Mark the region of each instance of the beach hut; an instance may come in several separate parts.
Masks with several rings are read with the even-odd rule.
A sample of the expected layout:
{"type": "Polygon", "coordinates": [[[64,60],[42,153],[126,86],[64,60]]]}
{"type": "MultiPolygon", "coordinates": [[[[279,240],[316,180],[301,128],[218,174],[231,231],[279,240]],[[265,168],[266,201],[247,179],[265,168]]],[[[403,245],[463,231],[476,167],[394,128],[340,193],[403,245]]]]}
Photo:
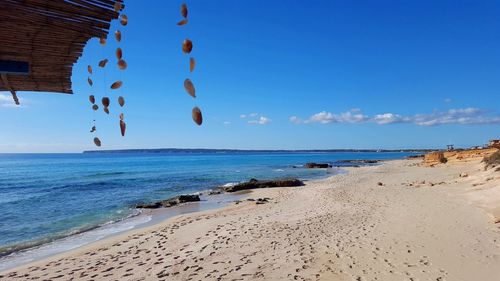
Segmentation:
{"type": "Polygon", "coordinates": [[[18,104],[17,91],[52,92],[56,93],[73,94],[71,79],[73,66],[81,55],[88,40],[94,37],[100,38],[107,37],[111,20],[118,18],[119,13],[115,7],[122,7],[122,0],[1,0],[0,8],[0,91],[7,91],[11,93],[15,103],[18,104]]]}

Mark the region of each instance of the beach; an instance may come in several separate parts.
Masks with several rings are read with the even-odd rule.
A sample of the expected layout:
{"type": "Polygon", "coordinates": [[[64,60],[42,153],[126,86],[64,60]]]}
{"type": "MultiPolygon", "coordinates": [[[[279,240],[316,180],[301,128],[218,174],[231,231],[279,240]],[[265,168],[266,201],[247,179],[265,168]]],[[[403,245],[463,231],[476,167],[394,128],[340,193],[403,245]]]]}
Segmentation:
{"type": "Polygon", "coordinates": [[[442,280],[497,280],[500,275],[500,227],[498,223],[500,216],[500,173],[494,169],[484,170],[484,165],[477,160],[430,166],[421,165],[422,160],[386,160],[382,165],[345,168],[348,172],[323,179],[307,181],[305,186],[299,187],[259,189],[251,192],[240,202],[218,209],[181,215],[162,221],[152,226],[131,231],[58,255],[0,273],[0,280],[442,280]]]}

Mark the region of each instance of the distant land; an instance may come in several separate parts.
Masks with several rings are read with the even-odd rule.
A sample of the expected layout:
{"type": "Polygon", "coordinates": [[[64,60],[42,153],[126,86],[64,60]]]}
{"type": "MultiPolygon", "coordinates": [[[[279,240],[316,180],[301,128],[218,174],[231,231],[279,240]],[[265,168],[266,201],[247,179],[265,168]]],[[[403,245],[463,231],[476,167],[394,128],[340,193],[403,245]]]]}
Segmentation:
{"type": "Polygon", "coordinates": [[[83,151],[84,154],[95,153],[320,153],[343,152],[398,152],[421,153],[432,151],[436,151],[436,149],[334,149],[302,150],[255,150],[233,149],[201,149],[167,148],[161,148],[157,149],[133,149],[111,150],[95,150],[83,151]]]}

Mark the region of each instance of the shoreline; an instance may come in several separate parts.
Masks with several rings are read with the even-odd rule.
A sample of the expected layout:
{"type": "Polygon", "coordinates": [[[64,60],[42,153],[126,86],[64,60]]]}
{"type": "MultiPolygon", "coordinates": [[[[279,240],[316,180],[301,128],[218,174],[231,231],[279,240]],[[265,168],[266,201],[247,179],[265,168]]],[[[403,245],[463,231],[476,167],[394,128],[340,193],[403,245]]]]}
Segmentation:
{"type": "Polygon", "coordinates": [[[392,160],[381,165],[348,169],[349,173],[306,182],[305,187],[257,189],[247,194],[249,198],[270,198],[268,203],[259,204],[253,201],[244,201],[221,208],[176,216],[147,227],[126,232],[65,253],[5,271],[0,274],[13,280],[26,276],[61,279],[137,280],[138,276],[146,280],[227,279],[308,280],[371,280],[376,277],[380,280],[492,280],[500,274],[500,230],[493,220],[499,215],[494,207],[500,198],[500,177],[492,171],[482,171],[480,162],[431,167],[419,166],[417,160],[392,160]],[[467,177],[458,176],[467,173],[467,177]]]}
{"type": "Polygon", "coordinates": [[[243,191],[235,194],[225,193],[207,196],[203,196],[203,200],[199,202],[190,202],[168,208],[150,209],[141,209],[138,214],[127,217],[121,220],[94,227],[91,229],[52,240],[32,247],[28,247],[5,255],[0,257],[0,272],[7,271],[29,264],[34,263],[89,246],[101,241],[112,239],[117,236],[147,228],[158,224],[166,220],[187,214],[207,211],[224,208],[236,200],[241,200],[245,195],[243,191]]]}
{"type": "MultiPolygon", "coordinates": [[[[226,206],[245,197],[251,190],[232,192],[222,192],[218,194],[208,194],[212,191],[220,190],[224,185],[210,189],[202,190],[192,194],[200,194],[202,200],[198,202],[189,202],[167,208],[149,209],[138,209],[139,213],[125,217],[117,221],[95,226],[87,230],[83,230],[79,232],[70,234],[45,242],[28,247],[0,256],[0,272],[11,270],[30,263],[33,263],[88,246],[103,240],[107,240],[119,235],[158,224],[165,220],[185,214],[200,212],[224,208],[226,206]]],[[[351,166],[337,166],[329,168],[324,175],[316,176],[312,178],[302,179],[305,182],[323,179],[344,173],[346,167],[360,167],[355,165],[351,166]]],[[[382,163],[384,160],[375,160],[382,163]]],[[[175,196],[166,199],[175,198],[175,196]]],[[[274,178],[277,180],[281,178],[274,178]]],[[[230,184],[236,184],[232,182],[230,184]]]]}

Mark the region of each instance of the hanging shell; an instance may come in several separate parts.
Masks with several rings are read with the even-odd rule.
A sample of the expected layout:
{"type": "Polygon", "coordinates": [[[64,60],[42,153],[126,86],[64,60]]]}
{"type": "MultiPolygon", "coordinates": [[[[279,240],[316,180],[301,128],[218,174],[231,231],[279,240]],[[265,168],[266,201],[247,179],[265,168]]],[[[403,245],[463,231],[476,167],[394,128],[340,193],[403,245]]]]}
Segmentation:
{"type": "Polygon", "coordinates": [[[121,135],[124,136],[125,136],[126,127],[126,123],[122,120],[120,120],[120,127],[121,135]]]}
{"type": "Polygon", "coordinates": [[[99,42],[101,45],[105,45],[106,43],[106,38],[105,37],[101,37],[99,40],[99,42]]]}
{"type": "Polygon", "coordinates": [[[192,110],[192,118],[194,122],[198,125],[201,125],[203,121],[201,110],[197,107],[194,107],[192,110]]]}
{"type": "Polygon", "coordinates": [[[101,142],[99,138],[95,137],[94,140],[94,144],[99,147],[101,146],[101,142]]]}
{"type": "Polygon", "coordinates": [[[108,107],[104,107],[103,110],[106,114],[107,114],[111,113],[109,112],[109,108],[108,107]]]}
{"type": "Polygon", "coordinates": [[[94,104],[92,107],[93,110],[96,111],[97,111],[99,107],[98,106],[97,104],[94,104]]]}
{"type": "Polygon", "coordinates": [[[115,33],[115,40],[116,38],[117,42],[121,42],[121,37],[122,39],[121,35],[121,31],[120,30],[116,30],[115,33]]]}
{"type": "Polygon", "coordinates": [[[108,62],[108,59],[104,59],[100,61],[98,65],[100,66],[98,67],[104,68],[108,62]]]}
{"type": "Polygon", "coordinates": [[[96,131],[96,126],[93,126],[90,131],[92,133],[96,131]]]}
{"type": "Polygon", "coordinates": [[[95,104],[95,99],[94,95],[90,95],[89,97],[89,101],[93,104],[95,104]]]}
{"type": "Polygon", "coordinates": [[[102,99],[102,103],[104,107],[109,107],[110,103],[110,99],[107,97],[103,97],[102,99]]]}
{"type": "Polygon", "coordinates": [[[120,23],[124,26],[126,26],[128,23],[128,17],[124,14],[122,14],[120,18],[120,23]]]}
{"type": "Polygon", "coordinates": [[[196,62],[194,58],[192,56],[190,59],[190,72],[193,72],[195,68],[196,62]]]}
{"type": "Polygon", "coordinates": [[[182,26],[187,24],[188,23],[188,19],[184,19],[180,21],[177,23],[178,26],[182,26]]]}
{"type": "Polygon", "coordinates": [[[194,85],[190,79],[185,79],[184,83],[184,87],[187,93],[194,98],[196,97],[195,93],[195,89],[194,85]]]}
{"type": "Polygon", "coordinates": [[[121,59],[118,61],[118,65],[119,69],[124,70],[127,68],[127,64],[125,60],[121,59]]]}
{"type": "Polygon", "coordinates": [[[123,53],[121,48],[117,48],[116,51],[116,56],[118,60],[122,59],[122,57],[123,53]]]}
{"type": "Polygon", "coordinates": [[[181,15],[185,18],[187,18],[188,14],[188,9],[186,4],[182,4],[181,7],[181,15]]]}
{"type": "Polygon", "coordinates": [[[122,81],[118,81],[114,82],[111,86],[111,89],[117,89],[121,87],[123,83],[122,81]]]}
{"type": "Polygon", "coordinates": [[[121,107],[123,107],[125,103],[125,101],[123,97],[121,96],[118,97],[118,102],[121,107]]]}
{"type": "Polygon", "coordinates": [[[120,112],[119,119],[123,121],[124,119],[124,115],[125,114],[121,113],[120,112]]]}
{"type": "Polygon", "coordinates": [[[89,85],[92,86],[93,86],[93,82],[91,78],[89,77],[88,76],[88,80],[87,80],[89,85]]]}
{"type": "Polygon", "coordinates": [[[92,68],[91,65],[88,65],[87,69],[90,75],[91,73],[92,75],[93,70],[92,72],[92,68]]]}
{"type": "Polygon", "coordinates": [[[114,5],[114,10],[117,12],[121,11],[123,8],[123,7],[122,3],[118,2],[117,1],[114,5]]]}
{"type": "Polygon", "coordinates": [[[192,41],[188,39],[185,39],[183,42],[182,46],[182,50],[185,54],[189,54],[192,50],[193,46],[192,41]]]}

